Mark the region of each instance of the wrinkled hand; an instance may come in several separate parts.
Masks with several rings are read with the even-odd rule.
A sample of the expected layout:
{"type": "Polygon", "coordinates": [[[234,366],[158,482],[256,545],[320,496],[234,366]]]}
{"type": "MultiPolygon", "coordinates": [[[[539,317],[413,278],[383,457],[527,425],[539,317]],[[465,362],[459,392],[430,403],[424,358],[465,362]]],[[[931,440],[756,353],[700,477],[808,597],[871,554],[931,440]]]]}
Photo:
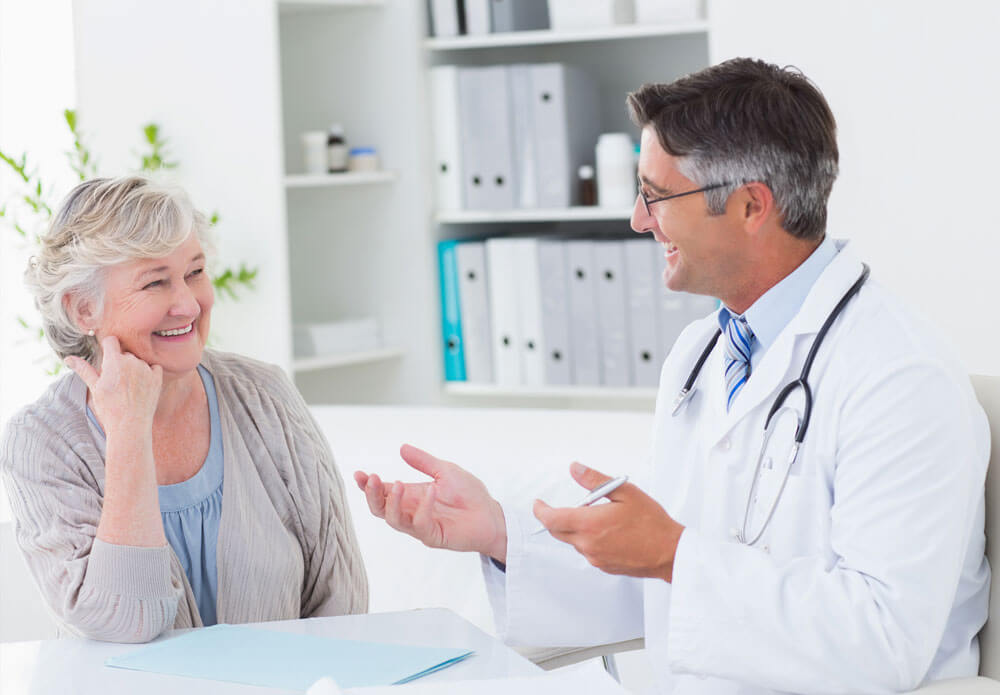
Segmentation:
{"type": "Polygon", "coordinates": [[[504,562],[506,557],[506,527],[502,509],[480,480],[455,464],[439,459],[424,451],[409,445],[400,448],[400,455],[408,465],[432,478],[432,482],[384,484],[377,475],[356,471],[353,478],[365,495],[372,514],[383,519],[393,528],[416,538],[429,547],[480,552],[504,562]]]}
{"type": "Polygon", "coordinates": [[[85,360],[75,356],[65,357],[65,364],[83,380],[90,392],[94,411],[107,434],[124,430],[131,431],[135,429],[150,430],[162,387],[162,368],[158,365],[151,366],[131,353],[122,352],[117,337],[109,335],[102,340],[102,360],[99,372],[85,360]]]}
{"type": "MultiPolygon", "coordinates": [[[[609,502],[581,508],[554,508],[537,499],[532,510],[536,517],[556,539],[570,544],[594,566],[608,573],[632,576],[661,578],[668,582],[672,580],[673,562],[679,540],[684,527],[670,517],[658,503],[633,484],[626,483],[608,495],[609,502]]],[[[578,463],[570,466],[572,477],[584,488],[591,490],[612,478],[578,463]]]]}

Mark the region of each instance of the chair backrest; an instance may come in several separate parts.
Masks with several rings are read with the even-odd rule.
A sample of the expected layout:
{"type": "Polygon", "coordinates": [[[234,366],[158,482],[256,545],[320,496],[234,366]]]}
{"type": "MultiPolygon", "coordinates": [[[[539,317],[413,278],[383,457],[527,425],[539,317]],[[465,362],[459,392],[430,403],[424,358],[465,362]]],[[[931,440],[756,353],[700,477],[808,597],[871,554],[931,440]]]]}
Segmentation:
{"type": "Polygon", "coordinates": [[[978,399],[988,418],[991,431],[991,453],[986,485],[986,553],[994,573],[991,585],[988,620],[980,634],[980,648],[981,652],[980,675],[1000,679],[1000,575],[1000,509],[1000,377],[975,375],[971,378],[978,399]]]}

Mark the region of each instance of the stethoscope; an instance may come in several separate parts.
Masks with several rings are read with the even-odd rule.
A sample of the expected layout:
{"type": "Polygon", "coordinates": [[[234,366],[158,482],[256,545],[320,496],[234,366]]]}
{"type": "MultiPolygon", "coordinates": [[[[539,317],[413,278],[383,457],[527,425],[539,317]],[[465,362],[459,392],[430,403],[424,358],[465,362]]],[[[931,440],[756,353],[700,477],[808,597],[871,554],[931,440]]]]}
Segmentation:
{"type": "MultiPolygon", "coordinates": [[[[736,533],[736,541],[751,546],[759,541],[771,520],[786,484],[791,469],[795,462],[810,423],[813,397],[808,378],[814,359],[829,329],[849,301],[857,294],[868,278],[870,270],[867,264],[863,264],[863,270],[858,278],[835,306],[820,329],[810,348],[798,379],[786,384],[778,394],[768,413],[764,427],[764,436],[749,492],[741,531],[736,533]],[[751,536],[748,532],[751,510],[758,493],[758,483],[770,440],[774,432],[774,426],[786,412],[796,416],[795,435],[780,484],[759,530],[751,536]],[[801,389],[804,398],[803,417],[798,418],[796,411],[789,406],[782,406],[795,389],[801,389]]],[[[693,387],[705,362],[716,345],[721,333],[719,328],[705,347],[674,402],[672,415],[677,416],[685,402],[693,395],[693,387]]],[[[770,466],[774,460],[768,459],[770,466]]]]}

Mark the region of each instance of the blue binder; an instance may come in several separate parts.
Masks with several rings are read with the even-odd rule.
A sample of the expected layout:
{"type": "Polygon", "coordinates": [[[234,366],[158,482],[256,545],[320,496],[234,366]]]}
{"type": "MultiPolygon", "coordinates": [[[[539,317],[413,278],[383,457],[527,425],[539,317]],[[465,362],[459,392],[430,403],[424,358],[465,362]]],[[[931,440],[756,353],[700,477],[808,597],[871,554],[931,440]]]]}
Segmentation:
{"type": "Polygon", "coordinates": [[[441,308],[443,349],[445,376],[446,381],[466,381],[466,374],[459,299],[458,270],[456,255],[457,240],[439,241],[438,250],[441,296],[441,308]]]}

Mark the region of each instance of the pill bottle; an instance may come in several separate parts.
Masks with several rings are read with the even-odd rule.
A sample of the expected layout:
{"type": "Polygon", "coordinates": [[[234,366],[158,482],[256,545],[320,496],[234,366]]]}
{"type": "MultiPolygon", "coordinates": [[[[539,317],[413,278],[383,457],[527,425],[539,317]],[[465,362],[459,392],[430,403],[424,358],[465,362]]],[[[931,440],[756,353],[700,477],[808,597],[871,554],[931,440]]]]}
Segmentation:
{"type": "Polygon", "coordinates": [[[597,193],[598,203],[601,207],[628,208],[634,204],[636,196],[636,174],[633,142],[627,133],[606,133],[599,136],[596,148],[597,193]]]}
{"type": "Polygon", "coordinates": [[[349,150],[344,137],[344,130],[342,124],[335,123],[330,126],[326,139],[327,157],[327,165],[329,173],[338,173],[347,171],[348,167],[349,154],[349,150]]]}

